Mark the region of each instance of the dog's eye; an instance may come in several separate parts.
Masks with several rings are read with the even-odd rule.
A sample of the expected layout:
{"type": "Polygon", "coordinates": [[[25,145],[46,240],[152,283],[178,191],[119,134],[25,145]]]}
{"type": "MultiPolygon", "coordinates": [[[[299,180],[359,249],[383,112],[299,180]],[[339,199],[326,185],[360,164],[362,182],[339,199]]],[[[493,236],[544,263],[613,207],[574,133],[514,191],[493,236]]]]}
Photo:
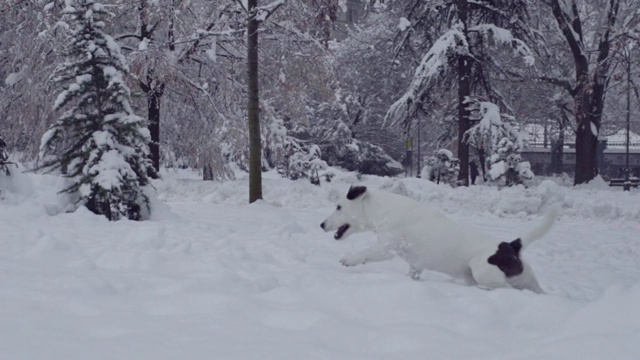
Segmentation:
{"type": "Polygon", "coordinates": [[[337,207],[338,212],[340,209],[341,211],[341,207],[339,204],[337,207]]]}

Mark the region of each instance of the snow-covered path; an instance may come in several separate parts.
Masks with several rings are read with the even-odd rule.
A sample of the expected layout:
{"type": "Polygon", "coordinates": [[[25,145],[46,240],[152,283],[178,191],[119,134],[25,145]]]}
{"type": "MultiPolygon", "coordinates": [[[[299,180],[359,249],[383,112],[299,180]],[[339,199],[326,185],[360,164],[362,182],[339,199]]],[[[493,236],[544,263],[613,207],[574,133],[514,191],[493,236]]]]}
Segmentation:
{"type": "Polygon", "coordinates": [[[634,207],[640,205],[640,192],[633,193],[629,199],[608,190],[577,190],[543,184],[535,193],[522,189],[454,189],[425,185],[426,181],[367,178],[365,184],[411,195],[442,209],[453,218],[508,240],[532,226],[547,202],[556,200],[564,203],[565,214],[547,237],[533,244],[524,254],[534,268],[547,296],[512,290],[487,291],[459,284],[438,273],[424,273],[421,282],[406,277],[407,266],[399,260],[344,269],[337,261],[345,254],[362,249],[373,241],[373,234],[359,234],[339,243],[317,225],[332,211],[332,204],[355,180],[348,177],[319,188],[303,182],[269,179],[265,185],[265,201],[245,206],[246,181],[218,184],[169,179],[157,184],[160,198],[167,204],[152,221],[111,223],[82,209],[72,214],[49,215],[58,201],[44,194],[54,191],[53,182],[31,175],[34,186],[13,201],[0,202],[0,354],[7,359],[142,359],[467,359],[635,359],[640,353],[640,214],[634,207]],[[586,191],[593,200],[583,199],[586,191]]]}

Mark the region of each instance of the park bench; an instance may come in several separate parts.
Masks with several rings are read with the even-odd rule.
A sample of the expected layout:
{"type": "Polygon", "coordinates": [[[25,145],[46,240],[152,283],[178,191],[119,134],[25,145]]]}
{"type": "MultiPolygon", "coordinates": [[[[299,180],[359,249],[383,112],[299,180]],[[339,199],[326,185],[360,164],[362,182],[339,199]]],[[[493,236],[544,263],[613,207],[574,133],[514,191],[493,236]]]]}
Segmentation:
{"type": "Polygon", "coordinates": [[[629,187],[638,188],[640,184],[640,178],[639,178],[633,177],[635,178],[631,178],[628,180],[623,179],[625,178],[615,178],[610,180],[609,182],[609,186],[612,187],[621,186],[625,186],[627,181],[628,181],[628,185],[629,187]]]}

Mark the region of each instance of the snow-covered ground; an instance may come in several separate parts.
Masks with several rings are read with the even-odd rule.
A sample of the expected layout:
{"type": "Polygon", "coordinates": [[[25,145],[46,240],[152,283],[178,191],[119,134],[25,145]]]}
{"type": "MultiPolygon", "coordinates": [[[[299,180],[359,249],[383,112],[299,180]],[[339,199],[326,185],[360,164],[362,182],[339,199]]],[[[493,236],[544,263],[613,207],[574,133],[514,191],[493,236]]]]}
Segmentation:
{"type": "Polygon", "coordinates": [[[152,220],[143,222],[120,221],[112,223],[83,209],[67,214],[64,198],[54,193],[64,185],[58,177],[19,173],[11,183],[0,181],[3,198],[0,203],[0,359],[44,359],[49,360],[271,359],[640,359],[640,191],[611,190],[602,183],[575,189],[557,180],[546,180],[528,189],[477,186],[459,189],[435,185],[419,179],[359,178],[342,172],[331,182],[316,187],[303,180],[294,182],[269,176],[264,180],[264,201],[247,205],[247,178],[225,183],[201,182],[194,173],[166,171],[156,185],[159,200],[152,220]],[[357,234],[340,243],[319,228],[320,222],[333,210],[334,202],[356,183],[407,195],[440,209],[458,222],[471,225],[509,241],[533,225],[551,204],[561,202],[564,213],[549,234],[524,252],[547,295],[504,289],[489,291],[462,285],[438,273],[424,273],[420,282],[405,276],[409,268],[400,259],[345,269],[338,262],[344,254],[361,250],[374,241],[373,233],[357,234]]]}

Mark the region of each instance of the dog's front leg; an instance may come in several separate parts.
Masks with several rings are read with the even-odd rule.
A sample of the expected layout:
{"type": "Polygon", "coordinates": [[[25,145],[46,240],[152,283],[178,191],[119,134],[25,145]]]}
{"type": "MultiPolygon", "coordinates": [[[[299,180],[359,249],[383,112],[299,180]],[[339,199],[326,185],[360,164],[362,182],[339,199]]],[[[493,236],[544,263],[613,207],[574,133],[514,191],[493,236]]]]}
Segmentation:
{"type": "Polygon", "coordinates": [[[378,262],[388,260],[394,257],[392,253],[387,247],[378,244],[357,254],[348,255],[344,257],[340,260],[340,263],[345,266],[353,266],[367,263],[368,262],[378,262]]]}

